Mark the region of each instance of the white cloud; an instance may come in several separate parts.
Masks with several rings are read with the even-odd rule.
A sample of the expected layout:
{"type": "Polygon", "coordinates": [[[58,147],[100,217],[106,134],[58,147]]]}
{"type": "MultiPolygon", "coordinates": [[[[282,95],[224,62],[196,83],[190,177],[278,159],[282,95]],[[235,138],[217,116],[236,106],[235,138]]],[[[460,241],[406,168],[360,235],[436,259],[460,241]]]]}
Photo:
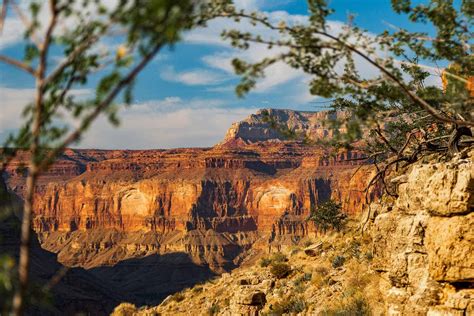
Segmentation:
{"type": "Polygon", "coordinates": [[[264,1],[262,0],[234,0],[234,4],[237,9],[252,10],[256,10],[260,8],[264,3],[264,1]]]}
{"type": "Polygon", "coordinates": [[[0,87],[0,100],[2,100],[0,106],[0,131],[19,128],[22,122],[21,118],[21,114],[23,110],[27,104],[32,102],[35,90],[33,89],[14,89],[10,88],[0,87]]]}
{"type": "MultiPolygon", "coordinates": [[[[22,115],[25,108],[28,104],[32,103],[34,99],[35,89],[21,88],[14,88],[0,87],[0,134],[6,135],[7,132],[16,130],[22,126],[25,121],[22,115]]],[[[80,99],[90,95],[92,90],[86,89],[72,89],[68,95],[75,96],[80,99]]],[[[78,124],[67,113],[62,112],[63,123],[70,124],[78,124]]],[[[0,143],[4,141],[6,139],[0,139],[0,143]]]]}
{"type": "Polygon", "coordinates": [[[241,108],[229,109],[212,106],[217,102],[212,100],[180,100],[185,108],[178,108],[173,111],[161,111],[160,107],[164,100],[151,101],[146,104],[138,104],[122,110],[120,114],[121,124],[117,129],[107,123],[105,118],[100,118],[86,134],[79,148],[132,149],[190,147],[208,147],[214,145],[222,140],[227,130],[233,122],[240,121],[258,109],[252,108],[241,108]]]}
{"type": "Polygon", "coordinates": [[[0,50],[15,44],[19,42],[23,39],[23,35],[24,27],[20,19],[11,17],[5,19],[3,32],[0,35],[0,50]]]}
{"type": "MultiPolygon", "coordinates": [[[[228,19],[217,19],[210,22],[208,28],[199,29],[192,31],[185,36],[185,42],[191,43],[223,46],[224,49],[214,54],[203,57],[202,61],[209,67],[221,70],[233,75],[234,73],[231,63],[232,59],[237,57],[252,62],[257,62],[264,58],[286,51],[286,49],[275,47],[269,50],[267,45],[259,44],[252,45],[249,49],[242,51],[231,48],[228,42],[223,41],[220,36],[223,30],[236,29],[243,31],[248,31],[256,34],[260,34],[266,39],[278,38],[282,35],[278,33],[260,25],[254,26],[244,20],[238,23],[228,19]]],[[[293,68],[282,62],[277,62],[265,70],[265,77],[259,80],[253,92],[258,93],[265,93],[286,83],[298,78],[304,78],[306,75],[301,71],[293,68]]],[[[277,23],[283,21],[290,25],[307,23],[308,17],[303,15],[292,15],[285,11],[273,11],[271,12],[266,12],[272,22],[277,23]]]]}
{"type": "MultiPolygon", "coordinates": [[[[7,10],[7,16],[4,23],[4,28],[2,34],[0,34],[0,50],[13,45],[23,42],[26,29],[25,23],[20,18],[17,13],[17,10],[10,5],[7,10]]],[[[51,15],[47,1],[40,2],[40,10],[38,14],[38,18],[39,26],[35,33],[35,39],[41,41],[43,36],[50,21],[51,15]]],[[[86,7],[83,6],[82,2],[75,2],[74,7],[77,12],[80,12],[85,21],[97,19],[97,4],[89,1],[86,7]]],[[[72,29],[79,24],[83,22],[73,14],[73,15],[66,19],[60,18],[57,23],[54,35],[62,34],[72,29]]],[[[17,7],[28,20],[31,15],[29,7],[32,1],[30,0],[21,0],[17,2],[17,7]]],[[[117,6],[119,2],[118,0],[102,0],[100,4],[111,10],[117,6]]]]}
{"type": "Polygon", "coordinates": [[[195,86],[196,85],[215,85],[224,82],[229,77],[209,70],[203,69],[195,69],[187,71],[179,72],[175,71],[173,67],[170,66],[165,68],[161,74],[161,78],[168,81],[181,83],[183,84],[195,86]]]}
{"type": "MultiPolygon", "coordinates": [[[[90,130],[86,131],[83,140],[75,147],[84,148],[112,148],[129,149],[152,148],[168,148],[188,146],[211,146],[222,140],[226,131],[232,123],[243,119],[250,114],[255,112],[257,108],[225,108],[225,101],[218,99],[184,99],[174,96],[170,96],[162,99],[149,101],[120,109],[119,116],[121,123],[119,127],[114,128],[103,115],[92,124],[90,130]]],[[[6,132],[19,128],[23,122],[21,115],[25,105],[33,100],[34,89],[17,89],[0,87],[0,135],[7,136],[6,132]]],[[[86,90],[74,90],[73,94],[81,96],[87,94],[86,90]]],[[[64,118],[64,123],[73,123],[69,118],[64,118]]]]}
{"type": "Polygon", "coordinates": [[[234,92],[236,88],[236,85],[226,85],[224,86],[217,86],[209,87],[205,90],[207,91],[212,92],[234,92]]]}

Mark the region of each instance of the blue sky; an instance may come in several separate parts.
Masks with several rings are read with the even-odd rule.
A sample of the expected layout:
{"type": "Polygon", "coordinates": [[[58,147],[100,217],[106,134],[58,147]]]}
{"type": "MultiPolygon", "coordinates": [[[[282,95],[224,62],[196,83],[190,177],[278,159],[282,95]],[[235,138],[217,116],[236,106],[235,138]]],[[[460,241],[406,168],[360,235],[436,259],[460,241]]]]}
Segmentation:
{"type": "MultiPolygon", "coordinates": [[[[257,85],[257,89],[243,99],[236,98],[233,88],[239,79],[231,71],[230,60],[236,55],[253,61],[267,54],[263,48],[255,48],[245,52],[238,52],[221,40],[219,34],[224,29],[234,26],[229,20],[212,21],[208,28],[196,30],[184,35],[184,41],[170,49],[165,49],[140,75],[136,83],[134,105],[121,111],[122,123],[118,128],[114,128],[103,118],[99,119],[77,147],[113,149],[125,148],[132,149],[212,146],[221,140],[231,123],[242,119],[260,108],[285,108],[303,110],[319,110],[321,100],[309,95],[307,91],[307,76],[282,64],[272,68],[264,79],[257,85]]],[[[388,27],[387,23],[414,29],[407,22],[406,18],[392,12],[389,0],[331,0],[331,5],[337,12],[330,18],[335,28],[345,22],[349,13],[354,14],[356,24],[372,33],[378,33],[388,27]]],[[[33,84],[32,79],[10,66],[0,63],[0,142],[20,125],[21,107],[31,99],[33,84]]],[[[307,13],[306,0],[236,0],[239,8],[266,11],[274,20],[303,21],[307,13]]],[[[0,37],[0,54],[16,57],[21,56],[22,45],[19,19],[11,13],[7,19],[4,32],[0,37]]],[[[90,91],[86,89],[75,92],[86,95],[90,91]]]]}

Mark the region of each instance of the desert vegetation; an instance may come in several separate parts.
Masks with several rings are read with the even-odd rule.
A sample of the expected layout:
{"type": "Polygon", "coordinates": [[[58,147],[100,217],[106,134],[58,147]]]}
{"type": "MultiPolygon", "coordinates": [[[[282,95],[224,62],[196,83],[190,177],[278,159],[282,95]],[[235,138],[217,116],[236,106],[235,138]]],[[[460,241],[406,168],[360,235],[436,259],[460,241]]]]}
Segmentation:
{"type": "Polygon", "coordinates": [[[184,312],[192,308],[211,311],[218,305],[221,313],[234,313],[245,310],[259,310],[261,315],[308,314],[335,315],[369,315],[383,311],[383,303],[378,286],[381,277],[370,268],[371,260],[362,254],[370,252],[370,236],[362,237],[358,232],[358,221],[352,221],[340,231],[332,231],[317,237],[322,246],[318,254],[307,255],[304,250],[315,243],[309,239],[303,240],[291,248],[265,256],[252,267],[238,269],[215,280],[199,285],[199,292],[192,288],[179,293],[184,298],[177,303],[171,297],[162,304],[154,308],[135,310],[138,314],[155,313],[167,314],[184,312]],[[259,293],[265,297],[264,305],[252,305],[252,299],[259,293]],[[345,258],[343,262],[336,258],[345,258]],[[213,298],[210,300],[203,299],[206,297],[213,298]],[[335,260],[340,263],[335,265],[335,260]]]}

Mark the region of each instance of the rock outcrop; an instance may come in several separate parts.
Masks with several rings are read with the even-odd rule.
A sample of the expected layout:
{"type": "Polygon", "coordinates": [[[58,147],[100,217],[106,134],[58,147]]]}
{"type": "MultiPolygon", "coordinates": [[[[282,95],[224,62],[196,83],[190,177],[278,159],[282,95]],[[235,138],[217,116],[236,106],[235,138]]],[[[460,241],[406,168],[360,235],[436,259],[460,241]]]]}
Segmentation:
{"type": "Polygon", "coordinates": [[[449,161],[419,163],[413,166],[406,176],[396,179],[399,183],[399,197],[392,202],[386,201],[372,209],[371,233],[374,241],[374,268],[389,279],[389,287],[386,297],[388,315],[469,315],[474,313],[474,168],[473,160],[474,151],[464,152],[449,161]]]}
{"type": "MultiPolygon", "coordinates": [[[[322,112],[300,111],[277,109],[263,109],[254,114],[250,115],[247,119],[233,124],[229,129],[222,143],[220,144],[236,143],[240,141],[247,143],[252,143],[266,141],[284,141],[288,139],[280,130],[271,124],[290,130],[296,133],[302,134],[309,139],[314,140],[319,140],[334,137],[334,129],[329,128],[329,122],[346,116],[345,112],[320,111],[322,112]],[[268,118],[271,118],[272,122],[268,122],[268,118]]],[[[342,132],[346,129],[341,127],[339,131],[342,132]]]]}

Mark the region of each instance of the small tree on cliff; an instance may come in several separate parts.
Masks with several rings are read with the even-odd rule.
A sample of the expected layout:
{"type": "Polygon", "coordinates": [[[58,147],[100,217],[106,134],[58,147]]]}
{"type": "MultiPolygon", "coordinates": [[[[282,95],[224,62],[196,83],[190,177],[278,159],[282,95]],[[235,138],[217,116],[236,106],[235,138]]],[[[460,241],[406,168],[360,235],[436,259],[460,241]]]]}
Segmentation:
{"type": "Polygon", "coordinates": [[[346,214],[342,212],[341,204],[336,202],[332,200],[327,201],[322,203],[316,207],[313,206],[311,209],[311,213],[308,219],[314,222],[319,230],[326,233],[328,229],[334,229],[340,231],[344,226],[347,218],[346,214]]]}
{"type": "MultiPolygon", "coordinates": [[[[229,5],[224,15],[239,20],[247,20],[267,31],[244,32],[237,30],[228,30],[222,35],[239,49],[247,49],[253,45],[264,45],[273,49],[274,54],[253,63],[237,58],[232,61],[235,71],[242,79],[236,90],[238,95],[243,96],[255,87],[258,79],[264,76],[267,68],[279,62],[285,63],[310,75],[309,89],[311,94],[327,98],[333,98],[331,109],[348,111],[347,119],[329,122],[336,130],[344,124],[348,133],[341,134],[330,144],[349,148],[357,140],[365,140],[365,152],[377,165],[378,172],[371,184],[378,180],[384,181],[384,177],[391,167],[414,162],[425,153],[435,151],[458,151],[460,147],[473,145],[469,139],[462,141],[462,136],[472,136],[471,129],[474,125],[474,46],[472,40],[474,33],[474,1],[462,0],[455,3],[451,0],[432,0],[425,4],[414,4],[409,0],[391,0],[393,11],[407,15],[411,23],[419,25],[421,29],[433,29],[433,32],[414,32],[394,26],[378,35],[374,35],[355,26],[353,17],[349,17],[346,24],[334,26],[330,19],[333,12],[326,0],[308,0],[309,18],[304,22],[290,24],[286,21],[275,21],[265,14],[240,11],[229,5]],[[444,88],[428,82],[430,74],[439,73],[443,80],[444,88]],[[364,75],[363,69],[371,68],[374,73],[364,75]],[[445,65],[441,69],[436,65],[445,65]]],[[[266,121],[272,125],[273,119],[266,117],[266,121]]],[[[282,126],[282,135],[288,127],[282,126]]],[[[384,186],[389,194],[396,195],[384,186]]]]}
{"type": "MultiPolygon", "coordinates": [[[[0,31],[8,12],[15,12],[26,27],[23,59],[18,59],[0,54],[0,61],[10,65],[32,76],[35,83],[35,94],[33,103],[26,105],[23,112],[25,118],[23,126],[18,132],[10,135],[1,154],[1,171],[6,167],[19,149],[27,150],[31,155],[28,163],[21,232],[21,240],[18,283],[13,302],[14,315],[23,315],[26,290],[28,289],[30,229],[35,187],[38,177],[45,172],[65,148],[79,142],[84,133],[99,116],[105,115],[113,125],[118,124],[117,111],[119,107],[116,102],[119,97],[123,98],[122,104],[131,104],[133,84],[138,75],[163,48],[179,41],[182,32],[198,26],[203,26],[219,12],[223,5],[219,2],[195,0],[123,0],[114,2],[95,0],[54,0],[44,1],[34,0],[30,2],[29,10],[24,10],[13,1],[3,0],[0,21],[0,31]],[[76,96],[73,90],[83,87],[90,81],[97,82],[94,93],[87,98],[76,96]],[[115,49],[104,51],[100,47],[109,47],[107,40],[113,37],[123,42],[115,49]],[[52,62],[53,51],[64,56],[57,62],[52,62]]],[[[3,32],[14,32],[18,30],[3,30],[3,32]]]]}

